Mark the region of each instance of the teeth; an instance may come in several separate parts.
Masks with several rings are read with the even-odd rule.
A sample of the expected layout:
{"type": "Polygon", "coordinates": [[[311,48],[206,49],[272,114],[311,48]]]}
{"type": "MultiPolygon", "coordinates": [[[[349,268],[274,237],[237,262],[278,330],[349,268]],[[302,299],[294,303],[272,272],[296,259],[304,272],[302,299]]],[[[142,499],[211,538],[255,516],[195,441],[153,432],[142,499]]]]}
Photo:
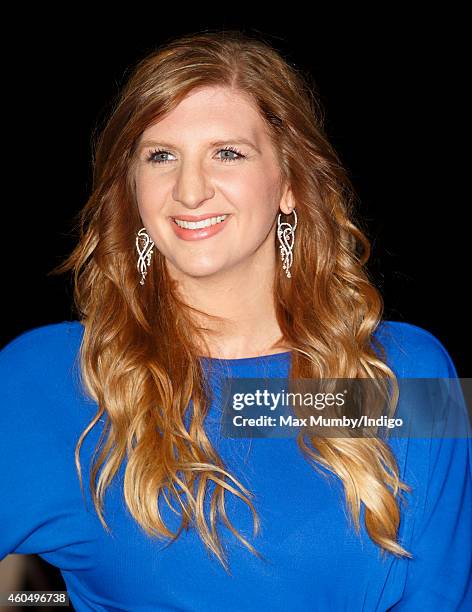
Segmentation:
{"type": "Polygon", "coordinates": [[[190,222],[177,219],[174,219],[175,223],[180,227],[188,229],[199,229],[212,226],[225,220],[228,215],[224,215],[220,216],[207,219],[197,222],[190,222]]]}

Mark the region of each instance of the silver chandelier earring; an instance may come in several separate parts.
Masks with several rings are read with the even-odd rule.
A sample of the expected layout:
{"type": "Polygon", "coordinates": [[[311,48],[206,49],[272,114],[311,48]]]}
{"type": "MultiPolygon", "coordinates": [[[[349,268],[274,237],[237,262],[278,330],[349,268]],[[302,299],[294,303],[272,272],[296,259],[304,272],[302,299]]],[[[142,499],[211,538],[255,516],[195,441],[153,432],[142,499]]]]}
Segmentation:
{"type": "Polygon", "coordinates": [[[136,238],[136,247],[138,254],[138,260],[137,267],[142,277],[140,281],[140,285],[144,285],[145,280],[153,251],[154,243],[146,232],[146,228],[144,227],[138,231],[136,238]]]}
{"type": "Polygon", "coordinates": [[[283,268],[286,272],[287,277],[291,279],[290,267],[292,266],[293,258],[293,250],[295,235],[295,230],[297,226],[297,215],[295,209],[292,210],[294,217],[294,224],[292,225],[286,222],[281,222],[281,212],[278,216],[278,228],[277,233],[280,245],[279,247],[283,264],[283,268]]]}

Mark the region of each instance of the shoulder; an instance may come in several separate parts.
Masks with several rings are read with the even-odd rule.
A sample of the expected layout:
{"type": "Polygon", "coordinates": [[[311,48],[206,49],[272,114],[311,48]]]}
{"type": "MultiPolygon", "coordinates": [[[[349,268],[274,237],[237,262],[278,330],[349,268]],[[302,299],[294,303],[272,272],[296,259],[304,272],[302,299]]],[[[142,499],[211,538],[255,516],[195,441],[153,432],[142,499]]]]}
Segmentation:
{"type": "Polygon", "coordinates": [[[63,321],[29,329],[16,336],[0,350],[0,428],[2,445],[6,446],[6,439],[10,437],[44,446],[44,441],[56,436],[59,430],[65,437],[81,414],[83,394],[80,382],[79,351],[84,327],[77,321],[63,321]]]}
{"type": "Polygon", "coordinates": [[[78,321],[75,320],[71,321],[65,321],[48,324],[31,328],[24,331],[11,340],[0,350],[0,354],[8,353],[20,349],[33,348],[44,344],[49,345],[53,344],[64,343],[69,338],[75,335],[83,329],[82,324],[78,321]]]}
{"type": "Polygon", "coordinates": [[[383,320],[377,329],[374,335],[381,343],[385,349],[388,363],[399,377],[422,377],[426,378],[433,377],[458,377],[455,365],[446,347],[448,341],[442,341],[430,331],[417,325],[406,322],[383,320]]]}
{"type": "Polygon", "coordinates": [[[0,375],[2,379],[20,376],[24,380],[35,374],[41,374],[48,377],[62,369],[73,361],[77,354],[83,332],[83,325],[78,321],[63,321],[27,329],[8,342],[0,351],[0,375]]]}

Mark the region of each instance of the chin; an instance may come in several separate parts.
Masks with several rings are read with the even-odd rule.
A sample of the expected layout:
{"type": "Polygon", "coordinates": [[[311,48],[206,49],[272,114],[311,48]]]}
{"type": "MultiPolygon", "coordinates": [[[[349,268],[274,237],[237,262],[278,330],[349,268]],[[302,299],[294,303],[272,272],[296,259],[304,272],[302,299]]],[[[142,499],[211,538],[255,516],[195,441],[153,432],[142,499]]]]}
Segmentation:
{"type": "Polygon", "coordinates": [[[179,262],[171,262],[171,268],[174,269],[180,275],[197,278],[202,278],[209,277],[220,274],[226,269],[222,264],[218,264],[214,261],[200,262],[193,262],[191,266],[187,260],[181,266],[179,262]]]}

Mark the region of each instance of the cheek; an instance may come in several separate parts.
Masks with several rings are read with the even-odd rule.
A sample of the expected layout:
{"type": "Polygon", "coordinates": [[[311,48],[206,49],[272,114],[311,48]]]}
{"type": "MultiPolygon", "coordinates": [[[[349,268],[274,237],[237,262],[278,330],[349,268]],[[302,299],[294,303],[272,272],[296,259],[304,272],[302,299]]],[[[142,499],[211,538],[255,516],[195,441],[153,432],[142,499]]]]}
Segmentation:
{"type": "Polygon", "coordinates": [[[248,198],[250,202],[250,212],[261,224],[271,225],[279,208],[280,201],[279,192],[275,182],[267,180],[266,176],[263,180],[259,180],[257,185],[252,189],[248,198]]]}
{"type": "Polygon", "coordinates": [[[159,189],[154,178],[144,173],[136,179],[136,197],[139,210],[144,212],[159,209],[161,198],[161,189],[159,189]]]}
{"type": "Polygon", "coordinates": [[[224,191],[228,198],[233,201],[238,208],[242,210],[249,210],[260,216],[268,215],[270,211],[276,210],[278,205],[277,197],[278,191],[277,176],[270,167],[259,168],[245,173],[232,183],[229,181],[225,184],[224,191]]]}

